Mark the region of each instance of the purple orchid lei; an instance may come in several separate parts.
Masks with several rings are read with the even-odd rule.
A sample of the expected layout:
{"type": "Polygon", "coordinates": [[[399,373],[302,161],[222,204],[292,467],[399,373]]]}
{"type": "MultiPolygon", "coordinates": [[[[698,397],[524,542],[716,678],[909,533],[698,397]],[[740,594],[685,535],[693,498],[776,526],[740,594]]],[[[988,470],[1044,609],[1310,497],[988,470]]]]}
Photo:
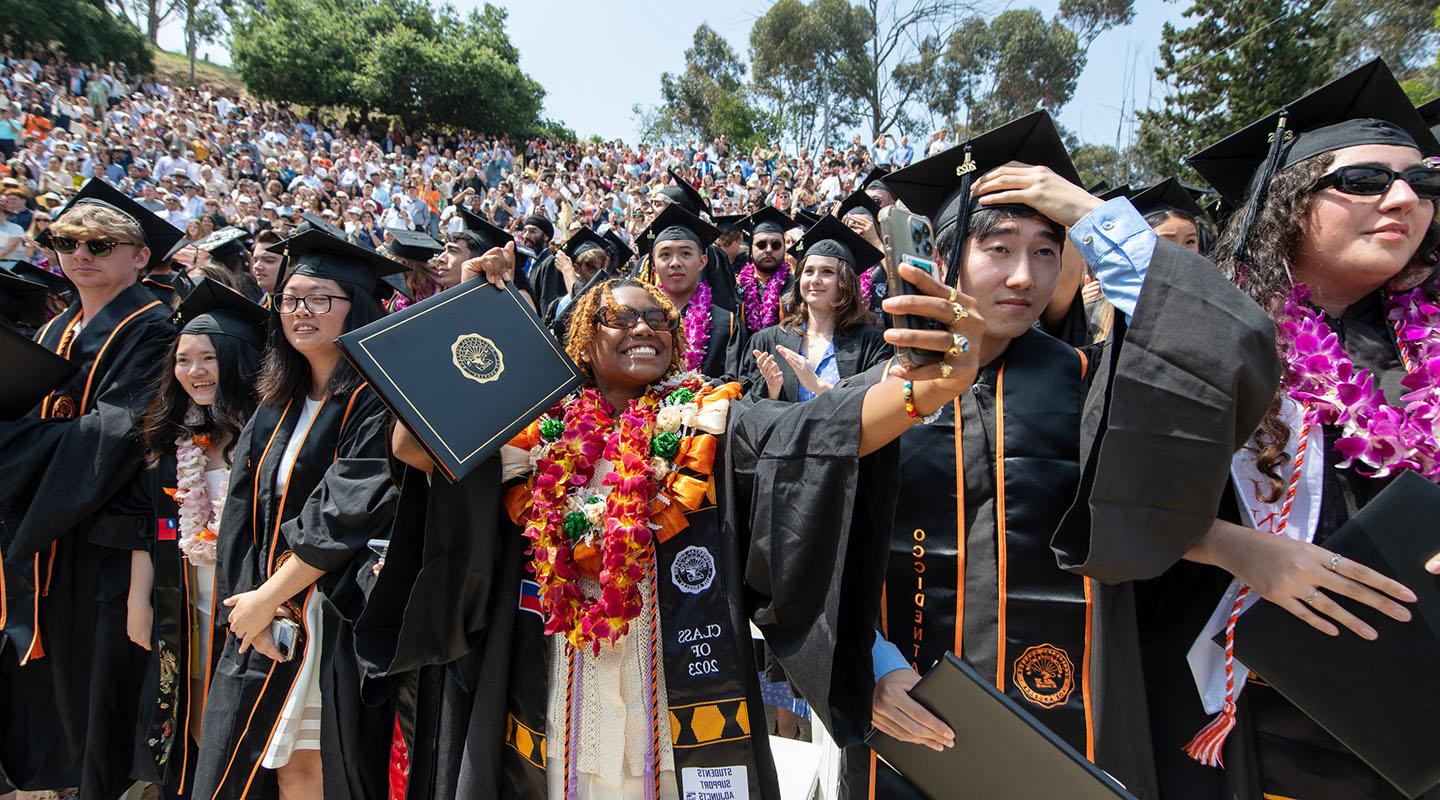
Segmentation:
{"type": "Polygon", "coordinates": [[[779,312],[779,299],[790,271],[789,263],[785,263],[774,273],[765,287],[763,301],[760,297],[756,270],[753,262],[744,265],[739,274],[738,281],[745,307],[745,321],[750,331],[757,331],[775,324],[778,320],[779,312]]]}
{"type": "Polygon", "coordinates": [[[874,270],[867,270],[861,273],[859,280],[859,290],[864,308],[867,309],[871,308],[872,304],[874,280],[874,270]]]}
{"type": "Polygon", "coordinates": [[[712,329],[712,288],[702,279],[697,284],[685,313],[683,322],[687,345],[685,353],[686,369],[690,371],[699,371],[707,351],[712,329]]]}
{"type": "Polygon", "coordinates": [[[1403,396],[1404,408],[1388,405],[1371,372],[1356,367],[1339,343],[1338,337],[1324,322],[1324,313],[1305,304],[1311,293],[1299,283],[1286,300],[1279,330],[1286,367],[1282,384],[1289,396],[1304,407],[1306,423],[1339,426],[1342,434],[1334,446],[1346,459],[1337,465],[1370,477],[1387,477],[1407,468],[1440,483],[1440,309],[1427,298],[1422,288],[1387,297],[1387,318],[1393,323],[1407,373],[1401,384],[1410,391],[1403,396]]]}

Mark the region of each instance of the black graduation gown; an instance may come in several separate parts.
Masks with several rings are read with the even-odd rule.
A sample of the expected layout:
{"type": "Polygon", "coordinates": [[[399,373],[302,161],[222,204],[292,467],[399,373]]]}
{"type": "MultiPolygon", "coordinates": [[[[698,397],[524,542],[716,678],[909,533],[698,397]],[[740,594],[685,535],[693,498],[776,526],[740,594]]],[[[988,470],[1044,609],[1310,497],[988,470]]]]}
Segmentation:
{"type": "Polygon", "coordinates": [[[707,282],[712,290],[712,304],[733,313],[740,307],[735,282],[735,271],[719,245],[711,244],[707,250],[707,263],[702,272],[701,279],[707,282]]]}
{"type": "MultiPolygon", "coordinates": [[[[1184,563],[1151,584],[1141,598],[1146,674],[1150,685],[1154,738],[1163,796],[1183,800],[1259,800],[1276,795],[1311,800],[1398,800],[1402,795],[1265,682],[1262,676],[1252,676],[1238,699],[1237,725],[1225,744],[1223,770],[1197,764],[1180,750],[1209,720],[1192,681],[1185,655],[1231,580],[1229,575],[1218,569],[1184,563]],[[1161,697],[1164,686],[1174,688],[1161,697]]],[[[1371,371],[1390,404],[1403,405],[1400,399],[1407,391],[1399,384],[1406,374],[1384,306],[1383,294],[1378,292],[1353,305],[1337,319],[1325,318],[1356,366],[1371,371]]],[[[1339,429],[1332,426],[1324,428],[1325,468],[1315,543],[1321,545],[1385,487],[1390,479],[1368,478],[1351,469],[1337,469],[1341,456],[1334,448],[1339,429]]],[[[1233,496],[1228,491],[1219,516],[1239,522],[1233,496]]],[[[1421,796],[1440,799],[1440,789],[1421,796]]]]}
{"type": "MultiPolygon", "coordinates": [[[[259,587],[289,553],[326,573],[316,584],[291,599],[299,611],[316,589],[325,593],[320,685],[323,698],[321,749],[326,798],[384,798],[393,712],[387,704],[368,708],[360,702],[359,670],[354,659],[352,626],[361,604],[355,573],[369,567],[367,540],[384,537],[392,524],[396,498],[386,459],[388,414],[380,398],[367,384],[349,394],[325,399],[308,430],[296,431],[303,403],[296,399],[282,408],[261,406],[239,436],[218,546],[217,597],[221,600],[259,587]],[[294,434],[305,438],[283,494],[274,492],[282,454],[294,434]]],[[[303,656],[278,664],[252,649],[240,655],[236,638],[227,635],[212,678],[204,719],[204,739],[198,761],[194,796],[208,798],[270,797],[275,794],[274,773],[259,766],[288,694],[295,688],[303,656]]]]}
{"type": "Polygon", "coordinates": [[[77,301],[43,328],[36,340],[80,366],[77,375],[22,420],[0,422],[0,549],[3,553],[3,638],[0,647],[0,777],[25,790],[80,786],[82,798],[115,797],[130,783],[137,697],[145,668],[145,651],[129,642],[125,627],[131,551],[145,548],[154,515],[149,498],[132,486],[142,472],[143,448],[131,433],[148,400],[175,334],[169,311],[138,282],[119,294],[76,335],[70,335],[81,308],[77,301]]]}
{"type": "MultiPolygon", "coordinates": [[[[1137,696],[1141,670],[1133,584],[1176,563],[1208,529],[1225,483],[1231,456],[1257,424],[1278,379],[1272,329],[1260,309],[1197,256],[1162,242],[1157,248],[1131,326],[1119,325],[1110,346],[1077,352],[1036,330],[1021,336],[935,424],[913,428],[902,439],[902,462],[912,478],[902,482],[887,584],[887,621],[904,655],[923,673],[945,650],[956,650],[1090,758],[1143,798],[1164,797],[1157,790],[1143,698],[1137,696]],[[1006,410],[998,411],[1002,367],[1010,370],[1006,410]],[[963,541],[956,536],[958,508],[964,507],[963,541]],[[1037,366],[1052,369],[1017,383],[1037,366]],[[1065,664],[1058,676],[1039,668],[1065,664]]],[[[847,796],[916,796],[881,764],[872,785],[870,754],[858,749],[847,753],[847,796]]]]}
{"type": "MultiPolygon", "coordinates": [[[[783,378],[781,391],[778,400],[791,402],[798,401],[798,379],[788,364],[775,353],[776,346],[783,346],[800,353],[804,340],[804,334],[798,327],[792,330],[776,325],[755,333],[750,339],[744,355],[743,385],[748,396],[765,396],[766,385],[751,350],[760,350],[775,356],[783,378]]],[[[838,371],[842,380],[864,372],[889,359],[893,354],[893,347],[884,341],[882,332],[868,325],[863,325],[851,331],[835,333],[833,340],[838,371]]]]}
{"type": "Polygon", "coordinates": [[[553,302],[567,293],[563,277],[555,263],[554,253],[548,250],[535,260],[525,276],[532,290],[531,294],[535,301],[537,309],[543,313],[548,309],[553,302]]]}
{"type": "Polygon", "coordinates": [[[710,335],[699,371],[707,378],[715,380],[737,380],[742,373],[744,360],[747,356],[750,334],[737,315],[712,302],[710,335]]]}
{"type": "MultiPolygon", "coordinates": [[[[718,514],[708,536],[719,536],[732,628],[743,635],[746,612],[775,644],[800,686],[818,698],[833,698],[839,710],[817,708],[823,719],[833,719],[852,740],[863,734],[869,710],[852,702],[854,684],[867,676],[876,606],[864,604],[865,592],[841,595],[840,586],[880,585],[875,548],[885,546],[874,525],[893,511],[893,448],[861,461],[856,458],[862,386],[835,390],[804,406],[772,402],[732,404],[722,475],[717,469],[718,507],[695,515],[718,514]],[[853,668],[860,653],[865,654],[864,669],[853,668]],[[788,497],[778,498],[776,486],[787,486],[788,497]],[[858,490],[866,478],[872,491],[858,490]]],[[[526,542],[502,514],[499,461],[492,459],[456,485],[406,470],[398,520],[384,569],[374,584],[356,635],[359,652],[371,677],[420,669],[421,677],[409,797],[543,797],[543,788],[514,756],[513,725],[507,724],[508,695],[536,676],[514,671],[512,640],[525,625],[539,626],[535,615],[517,611],[526,542]]],[[[776,798],[769,755],[761,729],[754,751],[761,789],[751,797],[776,798]]],[[[748,706],[758,709],[758,687],[748,645],[737,650],[748,706]]]]}

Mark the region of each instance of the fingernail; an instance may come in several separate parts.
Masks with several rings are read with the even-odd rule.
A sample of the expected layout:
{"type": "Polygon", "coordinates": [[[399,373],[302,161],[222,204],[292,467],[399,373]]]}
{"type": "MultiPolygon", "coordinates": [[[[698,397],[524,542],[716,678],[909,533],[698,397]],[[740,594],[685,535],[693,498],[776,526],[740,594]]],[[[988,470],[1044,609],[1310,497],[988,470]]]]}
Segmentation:
{"type": "MultiPolygon", "coordinates": [[[[1418,598],[1408,587],[1403,587],[1399,598],[1407,602],[1416,602],[1418,598]]],[[[1431,562],[1429,566],[1432,572],[1440,572],[1440,560],[1431,562]]]]}
{"type": "Polygon", "coordinates": [[[1325,629],[1325,632],[1328,636],[1335,637],[1339,635],[1339,629],[1333,626],[1330,626],[1325,629]]]}
{"type": "Polygon", "coordinates": [[[1371,641],[1378,639],[1378,633],[1368,626],[1362,629],[1362,637],[1371,641]]]}
{"type": "Polygon", "coordinates": [[[1402,621],[1407,622],[1412,619],[1412,615],[1410,611],[1403,607],[1397,607],[1399,613],[1394,617],[1402,621]]]}
{"type": "Polygon", "coordinates": [[[1440,557],[1431,561],[1427,565],[1427,570],[1432,573],[1440,574],[1440,557]]]}

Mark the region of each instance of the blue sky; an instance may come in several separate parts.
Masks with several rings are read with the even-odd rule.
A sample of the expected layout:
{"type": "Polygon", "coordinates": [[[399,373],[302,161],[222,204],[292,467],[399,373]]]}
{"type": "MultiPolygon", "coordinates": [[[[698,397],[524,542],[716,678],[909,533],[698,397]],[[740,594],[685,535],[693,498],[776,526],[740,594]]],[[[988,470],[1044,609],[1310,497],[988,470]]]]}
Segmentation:
{"type": "MultiPolygon", "coordinates": [[[[737,52],[747,56],[750,27],[771,3],[748,0],[703,3],[690,0],[548,0],[525,2],[498,0],[509,12],[509,34],[521,53],[522,67],[546,88],[545,113],[566,123],[583,137],[593,134],[636,140],[632,105],[658,103],[660,73],[679,71],[696,26],[705,21],[726,38],[737,52]]],[[[1087,142],[1112,143],[1128,140],[1128,127],[1121,132],[1122,104],[1129,112],[1163,96],[1152,78],[1164,22],[1183,23],[1184,2],[1136,0],[1136,17],[1129,26],[1108,32],[1095,41],[1073,99],[1060,113],[1060,122],[1087,142]]],[[[172,23],[162,32],[161,45],[176,52],[183,49],[180,27],[172,23]]],[[[1035,7],[1050,17],[1060,0],[1019,1],[1008,7],[1035,7]]],[[[460,0],[454,4],[463,11],[482,5],[483,0],[460,0]]],[[[225,52],[210,48],[212,59],[225,63],[225,52]]]]}

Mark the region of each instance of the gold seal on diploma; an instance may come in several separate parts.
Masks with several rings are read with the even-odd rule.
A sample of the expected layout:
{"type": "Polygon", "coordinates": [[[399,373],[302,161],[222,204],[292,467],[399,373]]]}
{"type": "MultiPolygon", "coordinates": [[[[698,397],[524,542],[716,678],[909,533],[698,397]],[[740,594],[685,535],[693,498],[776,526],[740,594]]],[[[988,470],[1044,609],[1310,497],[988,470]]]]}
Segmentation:
{"type": "Polygon", "coordinates": [[[479,383],[488,383],[499,379],[505,369],[503,353],[491,340],[479,334],[472,333],[459,336],[451,345],[452,361],[456,368],[466,377],[479,383]]]}

